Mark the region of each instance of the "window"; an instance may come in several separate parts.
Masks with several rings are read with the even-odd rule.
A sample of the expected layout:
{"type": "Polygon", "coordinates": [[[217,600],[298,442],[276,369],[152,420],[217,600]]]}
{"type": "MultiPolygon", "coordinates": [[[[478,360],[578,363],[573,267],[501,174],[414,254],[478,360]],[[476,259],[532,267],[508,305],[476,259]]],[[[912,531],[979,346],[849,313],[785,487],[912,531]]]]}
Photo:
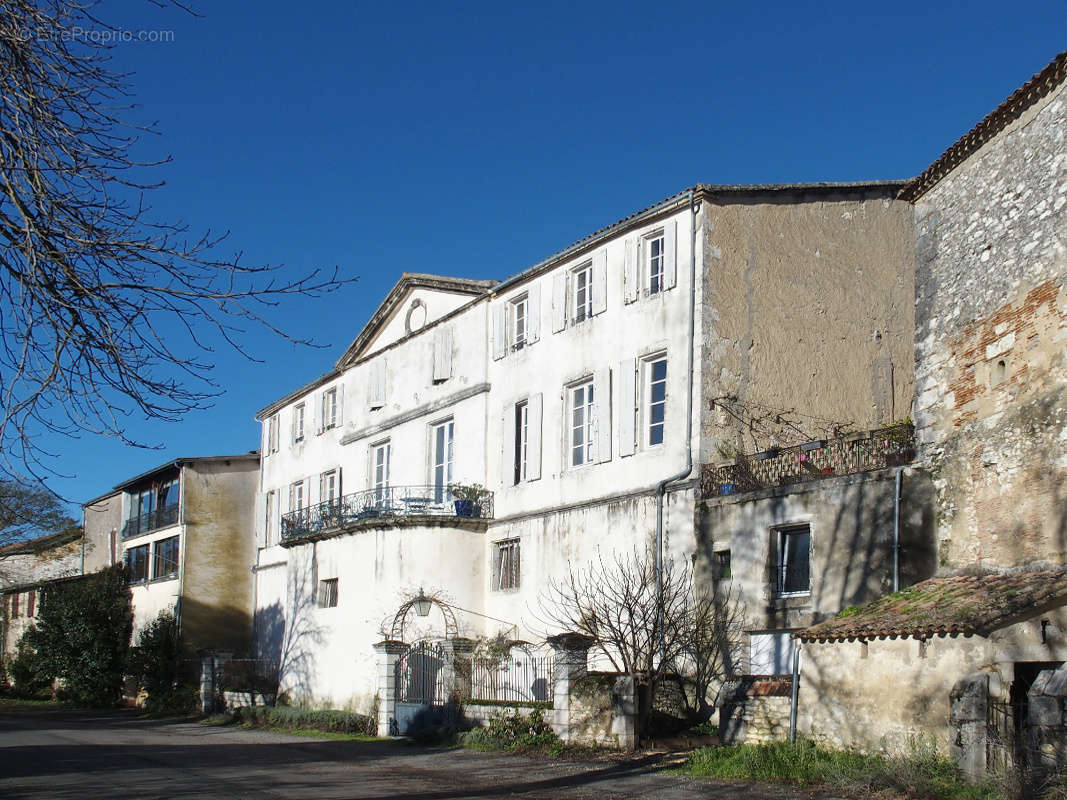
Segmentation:
{"type": "Polygon", "coordinates": [[[438,503],[447,502],[453,475],[453,446],[454,424],[452,419],[433,426],[432,433],[433,460],[432,465],[432,481],[434,489],[434,502],[438,503]]]}
{"type": "Polygon", "coordinates": [[[325,391],[322,396],[322,413],[321,417],[323,430],[328,430],[337,427],[338,421],[338,391],[336,386],[325,391]]]}
{"type": "Polygon", "coordinates": [[[727,580],[732,577],[731,564],[731,550],[723,550],[715,552],[715,573],[718,580],[727,580]]]}
{"type": "Polygon", "coordinates": [[[529,308],[528,296],[524,295],[510,302],[510,347],[513,352],[523,349],[527,343],[529,308]]]}
{"type": "Polygon", "coordinates": [[[529,401],[522,401],[515,406],[515,422],[514,485],[528,479],[529,435],[529,401]]]}
{"type": "Polygon", "coordinates": [[[318,605],[321,608],[332,608],[337,606],[338,602],[338,578],[323,579],[319,582],[318,605]]]}
{"type": "Polygon", "coordinates": [[[294,407],[293,414],[294,414],[293,423],[293,442],[299,442],[304,440],[305,430],[305,403],[300,403],[294,407]]]}
{"type": "Polygon", "coordinates": [[[498,542],[495,545],[493,572],[493,590],[499,590],[517,589],[520,585],[520,542],[517,538],[498,542]]]}
{"type": "Polygon", "coordinates": [[[264,540],[267,546],[275,544],[274,531],[275,522],[274,517],[276,494],[275,490],[269,490],[266,494],[265,500],[264,531],[264,540]]]}
{"type": "Polygon", "coordinates": [[[592,463],[595,459],[595,413],[593,381],[591,379],[569,389],[570,435],[570,463],[572,467],[592,463]]]}
{"type": "Polygon", "coordinates": [[[647,446],[655,446],[664,443],[666,395],[667,361],[665,357],[659,357],[645,361],[645,384],[646,434],[645,441],[647,446]]]}
{"type": "Polygon", "coordinates": [[[299,511],[304,509],[306,504],[305,489],[304,481],[297,481],[290,485],[290,511],[299,511]]]}
{"type": "Polygon", "coordinates": [[[647,291],[648,295],[658,294],[665,289],[665,243],[664,234],[662,230],[645,238],[643,249],[646,257],[645,270],[647,277],[647,291]]]}
{"type": "Polygon", "coordinates": [[[149,576],[149,545],[147,544],[129,548],[126,552],[126,564],[129,571],[129,583],[142,583],[147,581],[149,576]]]}
{"type": "Polygon", "coordinates": [[[588,262],[572,271],[571,275],[572,287],[571,319],[573,324],[579,323],[593,315],[592,270],[592,262],[588,262]]]}
{"type": "Polygon", "coordinates": [[[333,504],[339,499],[339,478],[337,469],[325,472],[320,477],[320,502],[333,504]]]}
{"type": "Polygon", "coordinates": [[[177,578],[179,567],[179,536],[174,536],[153,543],[153,560],[152,577],[156,580],[166,578],[177,578]]]}
{"type": "Polygon", "coordinates": [[[379,503],[384,502],[387,498],[389,484],[390,452],[391,445],[388,441],[372,447],[372,487],[376,492],[376,498],[379,503]]]}
{"type": "Polygon", "coordinates": [[[272,454],[279,451],[279,424],[278,415],[274,414],[268,420],[267,426],[268,428],[268,442],[267,444],[268,454],[272,454]]]}
{"type": "Polygon", "coordinates": [[[810,527],[806,525],[798,525],[777,530],[776,555],[776,569],[777,595],[782,596],[805,594],[810,591],[810,527]]]}

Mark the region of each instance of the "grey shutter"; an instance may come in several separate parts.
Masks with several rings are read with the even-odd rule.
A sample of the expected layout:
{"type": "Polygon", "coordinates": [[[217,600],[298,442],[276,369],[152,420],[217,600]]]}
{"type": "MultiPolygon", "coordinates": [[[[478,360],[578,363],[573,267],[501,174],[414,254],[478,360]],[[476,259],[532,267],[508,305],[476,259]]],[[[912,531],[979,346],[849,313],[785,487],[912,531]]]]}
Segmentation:
{"type": "Polygon", "coordinates": [[[624,293],[624,303],[632,303],[638,299],[640,290],[640,280],[637,266],[638,256],[638,243],[636,238],[630,237],[624,241],[624,260],[623,271],[624,293]]]}
{"type": "Polygon", "coordinates": [[[257,492],[255,502],[255,524],[256,546],[259,548],[265,547],[270,535],[266,530],[266,520],[268,516],[266,512],[266,502],[269,501],[270,495],[261,492],[257,492]]]}
{"type": "Polygon", "coordinates": [[[592,279],[592,315],[602,314],[607,308],[607,250],[603,248],[594,254],[593,258],[591,275],[592,279]]]}
{"type": "Polygon", "coordinates": [[[504,303],[501,302],[494,305],[492,310],[493,320],[493,356],[494,360],[498,360],[506,356],[507,348],[506,309],[504,303]]]}
{"type": "Polygon", "coordinates": [[[618,381],[618,405],[619,453],[620,457],[634,455],[636,443],[636,359],[630,358],[620,362],[618,381]]]}
{"type": "Polygon", "coordinates": [[[528,401],[527,418],[528,431],[527,454],[527,480],[536,480],[541,478],[543,394],[538,393],[530,396],[528,401]]]}
{"type": "Polygon", "coordinates": [[[526,340],[529,345],[539,340],[540,336],[541,310],[541,299],[540,282],[535,282],[530,287],[528,292],[527,311],[527,327],[526,340]]]}
{"type": "Polygon", "coordinates": [[[601,463],[611,461],[611,414],[610,391],[610,371],[607,367],[595,371],[593,382],[596,417],[596,462],[601,463]]]}
{"type": "Polygon", "coordinates": [[[665,283],[667,288],[672,288],[676,285],[677,277],[677,269],[676,224],[676,220],[668,220],[664,227],[664,263],[665,283]]]}
{"type": "Polygon", "coordinates": [[[448,380],[452,375],[453,330],[451,326],[443,326],[436,329],[434,341],[434,353],[433,380],[438,381],[448,380]]]}
{"type": "Polygon", "coordinates": [[[516,442],[515,431],[515,405],[507,405],[502,416],[502,436],[503,448],[501,462],[501,469],[502,485],[506,488],[514,485],[515,459],[515,446],[516,442]]]}
{"type": "Polygon", "coordinates": [[[377,409],[385,406],[386,388],[386,365],[384,357],[380,357],[370,364],[368,404],[371,409],[377,409]]]}
{"type": "Polygon", "coordinates": [[[565,329],[567,316],[567,275],[566,271],[559,271],[553,277],[552,320],[552,333],[557,333],[565,329]]]}

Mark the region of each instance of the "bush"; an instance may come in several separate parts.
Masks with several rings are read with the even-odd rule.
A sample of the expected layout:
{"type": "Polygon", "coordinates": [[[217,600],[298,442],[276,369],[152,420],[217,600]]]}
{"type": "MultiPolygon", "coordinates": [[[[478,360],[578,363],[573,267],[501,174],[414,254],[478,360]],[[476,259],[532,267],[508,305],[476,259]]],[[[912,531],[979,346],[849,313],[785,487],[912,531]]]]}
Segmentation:
{"type": "Polygon", "coordinates": [[[51,696],[52,678],[48,675],[50,671],[38,656],[34,640],[37,632],[32,627],[18,640],[16,655],[6,666],[7,676],[11,683],[12,692],[16,697],[37,699],[51,696]]]}
{"type": "Polygon", "coordinates": [[[553,754],[561,754],[564,748],[563,743],[543,718],[542,710],[537,708],[527,716],[516,711],[492,718],[487,728],[476,728],[463,734],[461,740],[464,745],[477,749],[492,750],[507,750],[513,752],[545,752],[553,754]]]}
{"type": "Polygon", "coordinates": [[[189,714],[196,711],[199,699],[198,691],[192,687],[181,684],[179,672],[180,658],[180,644],[177,620],[171,612],[163,611],[139,633],[136,647],[129,649],[128,671],[147,696],[145,707],[151,713],[189,714]]]}
{"type": "Polygon", "coordinates": [[[807,740],[799,740],[795,743],[779,742],[757,745],[737,745],[701,748],[693,753],[684,771],[690,774],[721,778],[781,781],[804,784],[827,784],[854,792],[874,792],[887,789],[903,792],[909,798],[932,800],[992,800],[999,795],[992,783],[969,783],[953,763],[944,757],[928,742],[920,740],[909,741],[906,753],[899,755],[867,754],[852,750],[841,750],[824,747],[807,740]]]}
{"type": "Polygon", "coordinates": [[[237,722],[257,727],[269,727],[316,730],[326,732],[351,734],[376,735],[377,729],[377,721],[366,715],[356,713],[332,710],[314,710],[296,707],[283,707],[253,706],[234,710],[234,717],[237,722]]]}

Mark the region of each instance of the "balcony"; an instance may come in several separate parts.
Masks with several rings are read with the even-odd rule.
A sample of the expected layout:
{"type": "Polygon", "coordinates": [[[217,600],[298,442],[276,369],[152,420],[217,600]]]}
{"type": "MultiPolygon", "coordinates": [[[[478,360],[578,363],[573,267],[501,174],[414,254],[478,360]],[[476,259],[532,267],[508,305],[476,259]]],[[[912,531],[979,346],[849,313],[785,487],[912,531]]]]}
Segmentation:
{"type": "Polygon", "coordinates": [[[705,498],[736,494],[906,465],[912,461],[915,455],[914,428],[909,422],[869,431],[850,434],[833,439],[807,442],[799,445],[740,456],[727,462],[704,465],[701,476],[701,492],[705,498]]]}
{"type": "Polygon", "coordinates": [[[358,492],[285,514],[281,519],[281,537],[283,546],[327,537],[337,533],[367,528],[420,525],[462,527],[485,530],[485,521],[493,518],[494,494],[485,490],[477,491],[475,499],[460,500],[453,493],[458,487],[441,488],[431,485],[387,486],[358,492]]]}
{"type": "Polygon", "coordinates": [[[133,538],[177,523],[179,515],[179,505],[171,505],[127,519],[122,528],[122,539],[133,538]]]}

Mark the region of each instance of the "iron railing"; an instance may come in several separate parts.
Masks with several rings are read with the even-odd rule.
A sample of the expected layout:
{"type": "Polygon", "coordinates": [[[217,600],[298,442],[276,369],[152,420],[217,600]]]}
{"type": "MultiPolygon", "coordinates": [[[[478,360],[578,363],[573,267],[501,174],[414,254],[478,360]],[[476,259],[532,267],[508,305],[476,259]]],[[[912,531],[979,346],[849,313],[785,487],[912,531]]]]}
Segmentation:
{"type": "Polygon", "coordinates": [[[826,440],[812,441],[794,446],[770,449],[760,453],[739,456],[727,463],[705,465],[702,470],[701,484],[704,497],[722,496],[870,471],[909,464],[915,457],[914,429],[910,422],[826,440]]]}
{"type": "Polygon", "coordinates": [[[385,487],[357,492],[288,513],[281,517],[281,533],[283,542],[366,523],[413,517],[451,517],[459,519],[492,519],[494,501],[492,492],[483,490],[477,493],[477,499],[458,499],[455,494],[456,486],[406,485],[385,487]]]}
{"type": "Polygon", "coordinates": [[[126,539],[141,535],[165,527],[176,524],[179,516],[179,505],[174,505],[161,508],[127,519],[122,527],[122,538],[126,539]]]}
{"type": "Polygon", "coordinates": [[[553,662],[551,656],[538,656],[512,655],[502,659],[486,658],[472,658],[470,665],[470,678],[469,699],[476,701],[507,702],[547,702],[552,700],[553,682],[553,662]]]}
{"type": "Polygon", "coordinates": [[[777,595],[801,594],[810,592],[810,570],[808,561],[802,561],[794,564],[784,565],[777,565],[776,569],[777,575],[777,595]]]}

